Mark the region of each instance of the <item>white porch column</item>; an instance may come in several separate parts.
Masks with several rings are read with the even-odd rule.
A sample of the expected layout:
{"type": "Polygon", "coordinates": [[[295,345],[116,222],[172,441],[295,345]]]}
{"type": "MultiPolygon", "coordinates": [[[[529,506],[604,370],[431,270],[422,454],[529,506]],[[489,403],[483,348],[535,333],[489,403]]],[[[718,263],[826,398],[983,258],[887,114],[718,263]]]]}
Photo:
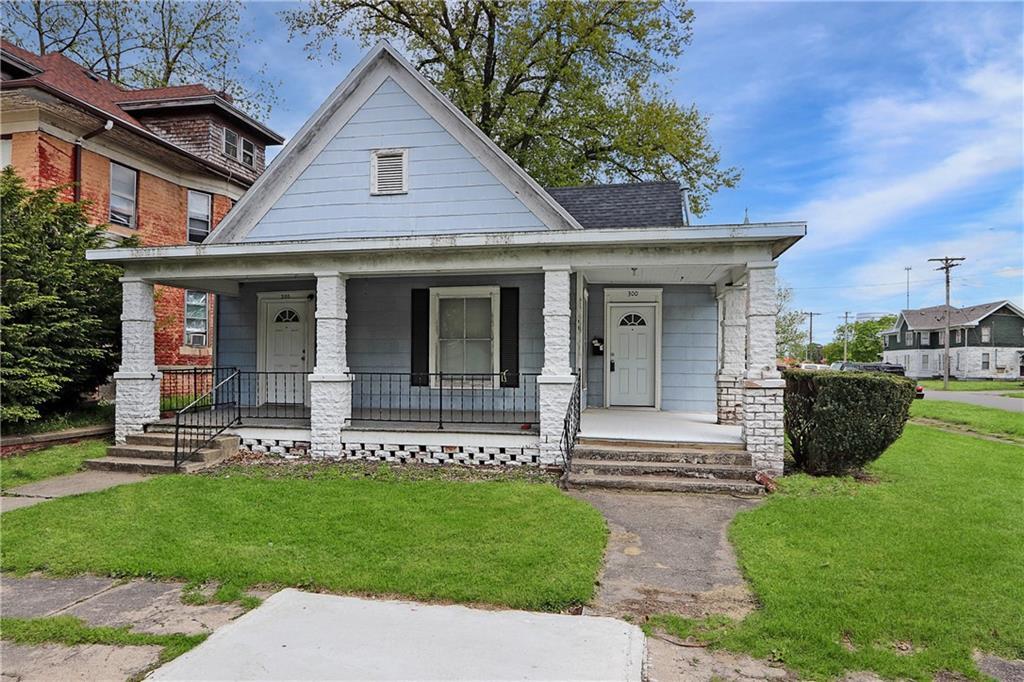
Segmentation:
{"type": "Polygon", "coordinates": [[[159,420],[161,374],[155,364],[154,338],[155,324],[154,301],[154,287],[152,283],[137,277],[121,277],[123,298],[122,307],[122,357],[119,371],[114,374],[116,391],[115,428],[115,442],[125,443],[126,435],[143,431],[144,424],[159,420]]]}
{"type": "Polygon", "coordinates": [[[777,476],[783,473],[784,442],[783,401],[784,382],[776,368],[776,330],[777,299],[774,261],[747,264],[747,316],[746,368],[744,386],[744,408],[743,417],[744,437],[755,468],[777,476]]]}
{"type": "Polygon", "coordinates": [[[746,287],[742,285],[726,285],[718,295],[720,318],[720,353],[717,383],[717,396],[718,422],[724,424],[738,424],[742,422],[743,412],[743,381],[746,368],[747,308],[747,294],[746,287]]]}
{"type": "Polygon", "coordinates": [[[346,336],[347,315],[346,292],[346,277],[338,272],[317,273],[316,316],[316,360],[313,374],[309,376],[311,411],[311,455],[317,458],[326,457],[337,458],[341,456],[341,429],[351,417],[351,380],[347,363],[346,336]]]}
{"type": "Polygon", "coordinates": [[[560,457],[560,446],[565,416],[576,378],[572,373],[570,361],[571,334],[570,317],[571,305],[570,268],[566,266],[544,268],[544,366],[538,379],[541,452],[540,459],[542,464],[557,464],[560,457]]]}

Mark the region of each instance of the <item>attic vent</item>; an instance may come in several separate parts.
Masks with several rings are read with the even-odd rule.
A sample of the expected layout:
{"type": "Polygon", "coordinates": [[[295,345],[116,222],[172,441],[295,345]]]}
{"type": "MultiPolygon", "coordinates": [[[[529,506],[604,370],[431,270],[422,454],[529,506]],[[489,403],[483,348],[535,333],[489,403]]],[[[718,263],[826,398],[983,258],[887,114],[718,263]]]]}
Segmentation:
{"type": "Polygon", "coordinates": [[[373,151],[371,157],[371,194],[378,195],[407,193],[407,149],[386,149],[373,151]]]}

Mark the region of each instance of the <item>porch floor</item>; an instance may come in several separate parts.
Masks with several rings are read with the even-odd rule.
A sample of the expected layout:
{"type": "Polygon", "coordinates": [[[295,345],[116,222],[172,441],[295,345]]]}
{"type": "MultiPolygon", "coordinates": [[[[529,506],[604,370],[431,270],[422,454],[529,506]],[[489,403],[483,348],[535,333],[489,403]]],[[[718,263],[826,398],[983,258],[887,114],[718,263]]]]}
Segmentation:
{"type": "Polygon", "coordinates": [[[589,407],[582,411],[579,436],[584,438],[696,443],[743,444],[742,426],[717,424],[717,415],[660,411],[647,408],[599,408],[589,407]]]}

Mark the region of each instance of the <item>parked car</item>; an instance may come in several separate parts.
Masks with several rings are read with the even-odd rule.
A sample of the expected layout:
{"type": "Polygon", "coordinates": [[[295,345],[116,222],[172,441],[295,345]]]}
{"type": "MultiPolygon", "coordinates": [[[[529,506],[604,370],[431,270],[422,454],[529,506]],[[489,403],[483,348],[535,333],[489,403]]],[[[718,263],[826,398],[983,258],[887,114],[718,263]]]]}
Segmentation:
{"type": "Polygon", "coordinates": [[[807,362],[801,364],[799,369],[816,371],[819,370],[826,370],[830,368],[829,365],[814,363],[807,362]]]}
{"type": "MultiPolygon", "coordinates": [[[[843,362],[837,362],[832,364],[831,368],[838,371],[881,372],[905,376],[905,368],[897,364],[881,362],[877,363],[843,362]]],[[[915,399],[923,399],[925,395],[924,387],[915,383],[915,399]]]]}

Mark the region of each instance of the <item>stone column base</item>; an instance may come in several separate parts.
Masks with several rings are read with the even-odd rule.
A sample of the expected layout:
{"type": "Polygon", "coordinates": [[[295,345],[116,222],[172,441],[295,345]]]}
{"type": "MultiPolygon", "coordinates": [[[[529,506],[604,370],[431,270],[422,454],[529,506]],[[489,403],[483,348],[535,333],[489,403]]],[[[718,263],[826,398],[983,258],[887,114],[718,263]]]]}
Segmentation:
{"type": "Polygon", "coordinates": [[[561,444],[566,414],[576,379],[573,375],[543,375],[537,376],[540,429],[540,463],[546,465],[562,464],[561,444]]]}
{"type": "Polygon", "coordinates": [[[743,420],[744,391],[743,386],[743,380],[740,376],[719,375],[717,379],[717,406],[718,424],[741,424],[743,420]]]}
{"type": "Polygon", "coordinates": [[[154,369],[150,372],[118,372],[113,375],[115,383],[115,442],[122,445],[129,434],[142,433],[145,425],[160,420],[160,388],[162,374],[154,369]]]}
{"type": "Polygon", "coordinates": [[[752,458],[752,466],[759,471],[764,471],[773,476],[783,475],[784,463],[784,431],[783,400],[785,381],[781,379],[748,379],[743,382],[743,424],[746,447],[752,458]]]}
{"type": "Polygon", "coordinates": [[[315,375],[309,375],[311,411],[311,426],[310,455],[314,458],[340,458],[342,454],[342,429],[351,416],[351,379],[348,374],[330,375],[315,375]]]}

